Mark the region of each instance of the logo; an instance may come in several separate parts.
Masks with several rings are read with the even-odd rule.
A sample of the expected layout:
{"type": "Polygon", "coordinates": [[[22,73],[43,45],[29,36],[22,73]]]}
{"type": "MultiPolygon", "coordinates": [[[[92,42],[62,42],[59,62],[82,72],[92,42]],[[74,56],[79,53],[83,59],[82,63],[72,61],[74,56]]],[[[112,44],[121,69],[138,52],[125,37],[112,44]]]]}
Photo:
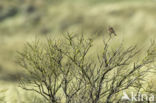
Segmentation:
{"type": "Polygon", "coordinates": [[[130,101],[130,99],[125,91],[124,93],[123,91],[123,95],[121,99],[122,100],[126,100],[130,101]]]}
{"type": "Polygon", "coordinates": [[[141,102],[146,101],[150,101],[150,102],[154,101],[154,95],[152,94],[147,94],[149,95],[145,94],[141,94],[140,92],[138,93],[131,92],[129,96],[126,92],[123,92],[123,95],[121,99],[123,101],[127,100],[125,101],[143,101],[141,102]]]}

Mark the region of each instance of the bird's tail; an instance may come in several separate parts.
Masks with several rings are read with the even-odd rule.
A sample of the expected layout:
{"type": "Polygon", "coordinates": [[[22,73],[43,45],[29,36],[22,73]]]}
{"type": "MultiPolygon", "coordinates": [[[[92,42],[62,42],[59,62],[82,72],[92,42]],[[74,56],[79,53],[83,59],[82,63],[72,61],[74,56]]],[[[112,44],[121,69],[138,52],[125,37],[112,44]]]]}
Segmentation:
{"type": "Polygon", "coordinates": [[[118,34],[114,33],[115,36],[118,36],[116,35],[118,34]]]}

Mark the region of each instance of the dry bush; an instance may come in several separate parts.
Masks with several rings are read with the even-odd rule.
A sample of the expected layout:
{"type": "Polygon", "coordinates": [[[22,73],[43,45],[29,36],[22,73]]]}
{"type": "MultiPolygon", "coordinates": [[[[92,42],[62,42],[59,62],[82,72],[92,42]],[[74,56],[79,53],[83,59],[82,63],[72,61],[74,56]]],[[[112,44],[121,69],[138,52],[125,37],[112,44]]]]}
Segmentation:
{"type": "Polygon", "coordinates": [[[54,41],[51,39],[47,39],[47,44],[41,43],[40,41],[36,41],[32,44],[28,43],[23,51],[19,53],[19,58],[18,60],[20,65],[26,70],[27,78],[21,78],[20,83],[20,87],[28,91],[34,91],[43,96],[48,102],[53,103],[58,103],[65,99],[64,103],[118,103],[122,102],[119,97],[122,91],[129,89],[129,88],[138,89],[139,85],[144,81],[147,74],[151,72],[152,69],[151,64],[155,62],[155,43],[153,42],[142,58],[137,60],[134,58],[137,56],[141,56],[141,49],[139,49],[136,45],[125,48],[123,43],[116,48],[112,48],[111,42],[116,38],[111,37],[104,39],[104,43],[102,47],[103,48],[103,52],[97,56],[97,60],[95,59],[88,59],[88,55],[89,51],[93,44],[93,39],[86,39],[83,35],[79,37],[73,36],[69,34],[62,40],[58,41],[54,41]]]}

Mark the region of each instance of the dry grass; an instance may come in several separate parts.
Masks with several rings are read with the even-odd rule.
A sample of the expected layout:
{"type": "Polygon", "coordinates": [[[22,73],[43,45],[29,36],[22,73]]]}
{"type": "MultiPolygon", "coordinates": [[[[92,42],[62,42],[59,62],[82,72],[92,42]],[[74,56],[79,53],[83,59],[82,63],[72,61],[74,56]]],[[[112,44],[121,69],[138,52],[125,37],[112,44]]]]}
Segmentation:
{"type": "MultiPolygon", "coordinates": [[[[60,4],[54,5],[48,5],[43,9],[39,9],[33,14],[28,15],[23,12],[18,13],[16,16],[12,17],[0,22],[0,70],[2,75],[0,77],[1,81],[4,77],[7,78],[13,78],[11,76],[21,72],[20,70],[21,68],[15,63],[16,57],[16,51],[20,51],[23,47],[24,43],[27,41],[33,41],[36,35],[42,38],[44,38],[47,34],[58,39],[62,33],[67,31],[72,32],[79,34],[83,32],[88,36],[95,38],[95,44],[98,44],[98,46],[93,48],[92,52],[99,50],[100,52],[102,41],[102,36],[106,37],[107,31],[107,27],[110,25],[114,27],[117,33],[116,42],[121,43],[122,40],[126,41],[126,45],[133,44],[137,43],[141,47],[147,43],[148,43],[150,39],[155,39],[156,29],[155,30],[156,24],[156,16],[155,12],[156,8],[156,1],[144,1],[138,0],[138,2],[134,1],[132,2],[128,1],[122,2],[114,2],[116,3],[111,2],[103,3],[99,0],[96,4],[92,3],[88,3],[88,1],[84,3],[82,1],[76,2],[65,2],[60,4]],[[38,17],[41,19],[37,22],[33,21],[38,17]]],[[[21,94],[21,90],[18,90],[17,85],[12,83],[4,82],[0,84],[8,88],[10,92],[12,87],[7,85],[12,85],[15,91],[9,93],[7,96],[11,93],[16,93],[17,89],[21,94]]],[[[14,100],[7,99],[11,101],[10,103],[19,103],[18,101],[14,100]]],[[[18,94],[15,98],[19,99],[18,94]]],[[[3,79],[6,80],[8,79],[3,79]]],[[[12,97],[7,97],[10,98],[12,97]]]]}

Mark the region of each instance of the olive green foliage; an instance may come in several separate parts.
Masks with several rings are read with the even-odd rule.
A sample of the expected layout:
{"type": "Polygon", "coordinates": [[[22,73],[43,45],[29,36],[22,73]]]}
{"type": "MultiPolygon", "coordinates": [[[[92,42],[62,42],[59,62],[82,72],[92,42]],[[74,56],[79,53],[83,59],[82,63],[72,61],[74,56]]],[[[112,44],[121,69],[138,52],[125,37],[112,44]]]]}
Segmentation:
{"type": "Polygon", "coordinates": [[[45,99],[37,95],[35,95],[35,94],[30,92],[30,94],[24,94],[24,100],[19,103],[49,103],[45,101],[45,99]]]}
{"type": "Polygon", "coordinates": [[[16,82],[16,75],[23,75],[19,69],[18,71],[18,66],[14,63],[16,54],[16,51],[20,51],[24,46],[24,42],[33,40],[36,35],[41,38],[50,34],[50,36],[54,36],[58,38],[62,32],[79,32],[79,33],[83,32],[97,39],[96,43],[100,45],[98,41],[100,41],[102,36],[107,33],[106,27],[110,25],[114,27],[120,39],[124,37],[127,44],[131,44],[133,40],[136,43],[140,43],[140,46],[150,39],[155,38],[156,26],[156,17],[155,13],[156,7],[156,2],[153,0],[1,0],[0,5],[0,48],[0,60],[1,80],[4,81],[8,81],[8,82],[12,81],[16,82]]]}
{"type": "Polygon", "coordinates": [[[0,103],[6,103],[5,98],[5,94],[7,90],[8,89],[2,89],[4,90],[0,90],[0,103]]]}
{"type": "Polygon", "coordinates": [[[145,78],[152,69],[153,71],[151,64],[155,62],[155,58],[156,54],[155,49],[155,44],[153,41],[152,43],[147,51],[142,58],[136,60],[135,57],[141,55],[141,50],[136,46],[125,47],[123,43],[116,47],[112,47],[112,41],[116,38],[114,37],[104,38],[104,44],[102,45],[103,51],[98,54],[97,59],[91,59],[91,55],[89,55],[89,51],[93,45],[93,39],[86,39],[83,35],[79,37],[76,37],[70,34],[67,34],[64,39],[59,40],[55,41],[52,39],[47,39],[47,43],[43,43],[39,41],[35,41],[34,43],[28,43],[25,47],[23,51],[19,53],[19,64],[23,67],[27,74],[27,78],[20,78],[20,87],[28,91],[33,91],[39,94],[44,98],[45,98],[47,102],[54,103],[59,103],[61,102],[70,103],[121,103],[120,97],[123,90],[127,90],[130,88],[136,89],[141,89],[143,88],[138,86],[144,81],[145,82],[145,78]]]}

